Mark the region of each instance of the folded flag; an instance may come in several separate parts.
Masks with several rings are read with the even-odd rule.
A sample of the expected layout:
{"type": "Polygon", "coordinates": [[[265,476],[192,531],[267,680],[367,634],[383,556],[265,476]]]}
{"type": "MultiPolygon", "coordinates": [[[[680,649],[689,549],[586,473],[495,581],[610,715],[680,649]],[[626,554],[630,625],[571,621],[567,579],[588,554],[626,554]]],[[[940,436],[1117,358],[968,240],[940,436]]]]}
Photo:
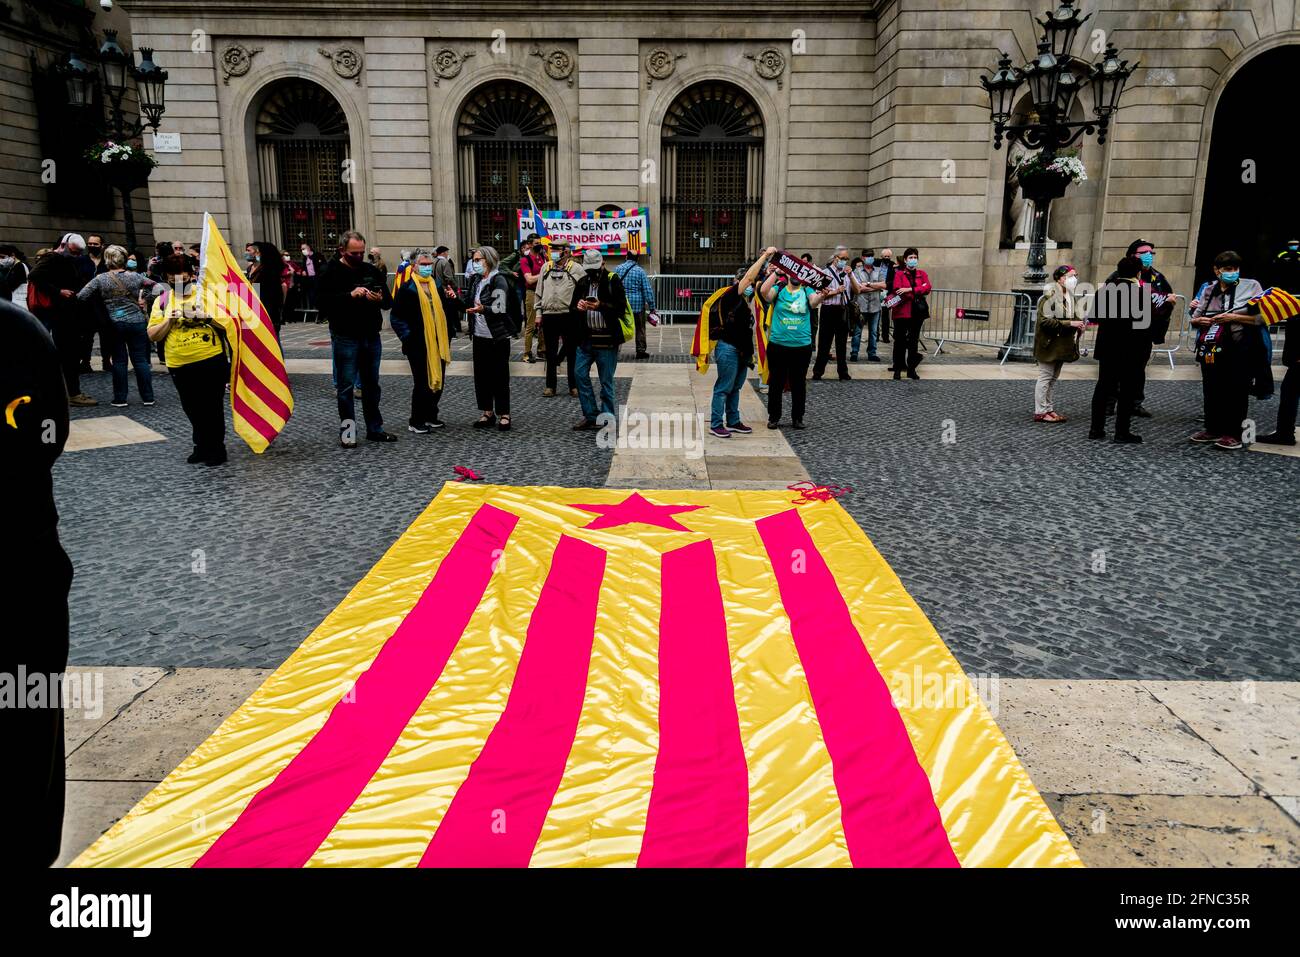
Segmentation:
{"type": "Polygon", "coordinates": [[[631,866],[647,867],[868,866],[887,867],[1080,866],[1078,858],[984,703],[997,700],[996,682],[977,690],[879,552],[828,489],[813,488],[794,505],[791,491],[643,491],[449,484],[296,652],[203,744],[75,862],[77,866],[222,867],[382,866],[415,867],[631,866]]]}
{"type": "Polygon", "coordinates": [[[230,397],[234,430],[255,453],[262,453],[284,428],[293,410],[293,401],[282,352],[269,316],[222,236],[213,217],[205,212],[198,274],[199,300],[207,314],[224,332],[231,351],[230,397]]]}

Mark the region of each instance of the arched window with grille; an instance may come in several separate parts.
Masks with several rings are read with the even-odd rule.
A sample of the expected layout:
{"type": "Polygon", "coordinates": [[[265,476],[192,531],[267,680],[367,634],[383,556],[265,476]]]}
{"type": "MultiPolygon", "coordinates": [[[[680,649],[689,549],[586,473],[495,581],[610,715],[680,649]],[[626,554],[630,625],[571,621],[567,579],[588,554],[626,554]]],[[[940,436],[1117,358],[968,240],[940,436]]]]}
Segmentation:
{"type": "Polygon", "coordinates": [[[460,239],[467,246],[489,244],[504,252],[513,249],[517,232],[517,210],[528,206],[529,189],[539,208],[553,210],[559,205],[556,193],[556,120],[546,101],[528,86],[512,81],[496,81],[480,87],[468,96],[459,114],[457,134],[458,151],[457,172],[460,239]]]}
{"type": "Polygon", "coordinates": [[[662,132],[661,264],[665,272],[727,273],[746,262],[761,246],[764,123],[756,105],[744,91],[728,82],[712,81],[692,85],[679,95],[665,114],[662,132]]]}
{"type": "Polygon", "coordinates": [[[307,242],[324,252],[337,245],[340,234],[353,226],[354,210],[350,181],[345,164],[350,161],[350,143],[348,125],[342,107],[326,89],[309,81],[291,78],[272,85],[265,93],[256,121],[256,149],[264,238],[283,249],[307,242]]]}

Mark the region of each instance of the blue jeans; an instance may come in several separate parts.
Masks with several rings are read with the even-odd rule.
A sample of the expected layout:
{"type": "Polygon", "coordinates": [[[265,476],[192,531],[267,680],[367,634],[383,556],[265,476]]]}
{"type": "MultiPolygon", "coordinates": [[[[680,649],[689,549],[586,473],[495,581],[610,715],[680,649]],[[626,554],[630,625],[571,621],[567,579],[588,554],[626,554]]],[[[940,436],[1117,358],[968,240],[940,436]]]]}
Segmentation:
{"type": "Polygon", "coordinates": [[[146,323],[114,324],[112,375],[114,402],[126,402],[128,393],[128,379],[127,362],[129,353],[131,365],[135,371],[137,385],[142,401],[151,402],[155,399],[153,388],[151,364],[153,349],[147,335],[146,323]]]}
{"type": "Polygon", "coordinates": [[[746,380],[748,368],[746,360],[733,345],[721,341],[716,344],[714,356],[717,373],[717,378],[713,389],[711,411],[711,428],[740,424],[739,397],[746,380]]]}
{"type": "Polygon", "coordinates": [[[617,348],[596,348],[583,342],[577,348],[574,360],[574,371],[581,408],[587,420],[596,421],[600,412],[616,417],[614,385],[614,376],[617,363],[617,348]],[[598,410],[589,371],[593,361],[597,367],[600,384],[600,405],[598,410]]]}
{"type": "Polygon", "coordinates": [[[351,338],[332,334],[332,344],[338,411],[341,422],[355,422],[354,383],[359,381],[362,388],[362,403],[367,435],[382,432],[383,424],[379,408],[380,393],[379,372],[382,350],[380,334],[374,333],[362,338],[351,338]]]}
{"type": "Polygon", "coordinates": [[[854,328],[850,353],[852,359],[857,360],[859,353],[863,326],[868,330],[868,357],[877,357],[877,347],[880,317],[880,311],[875,312],[865,312],[861,314],[861,323],[854,328]]]}

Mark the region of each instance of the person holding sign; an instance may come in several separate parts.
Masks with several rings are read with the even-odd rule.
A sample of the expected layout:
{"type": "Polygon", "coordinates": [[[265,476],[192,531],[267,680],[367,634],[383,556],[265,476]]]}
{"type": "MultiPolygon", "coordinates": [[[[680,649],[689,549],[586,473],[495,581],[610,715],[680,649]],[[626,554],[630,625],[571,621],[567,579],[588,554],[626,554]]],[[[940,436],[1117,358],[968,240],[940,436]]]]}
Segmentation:
{"type": "Polygon", "coordinates": [[[824,303],[821,309],[816,360],[813,371],[813,381],[820,381],[829,359],[832,342],[834,343],[838,376],[841,381],[849,380],[847,344],[849,328],[849,306],[852,296],[864,291],[852,274],[849,267],[847,246],[838,245],[827,267],[833,279],[833,285],[823,291],[824,303]]]}
{"type": "MultiPolygon", "coordinates": [[[[787,272],[787,283],[778,284],[778,268],[769,263],[760,292],[761,299],[772,306],[768,350],[769,385],[768,402],[768,429],[777,429],[782,415],[783,391],[788,382],[791,392],[792,427],[803,430],[806,395],[806,378],[812,351],[811,311],[818,306],[831,286],[821,292],[812,292],[802,281],[800,271],[787,272]]],[[[769,247],[764,254],[769,258],[777,254],[777,247],[769,247]]]]}

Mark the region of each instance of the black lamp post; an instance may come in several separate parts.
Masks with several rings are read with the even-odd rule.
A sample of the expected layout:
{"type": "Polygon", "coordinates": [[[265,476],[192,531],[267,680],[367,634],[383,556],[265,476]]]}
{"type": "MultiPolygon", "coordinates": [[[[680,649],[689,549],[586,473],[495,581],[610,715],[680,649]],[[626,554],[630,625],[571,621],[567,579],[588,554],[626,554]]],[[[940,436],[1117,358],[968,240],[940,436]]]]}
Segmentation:
{"type": "Polygon", "coordinates": [[[1004,138],[1039,151],[1037,175],[1021,177],[1020,183],[1026,199],[1034,205],[1024,288],[1015,291],[1028,293],[1028,306],[1022,296],[1018,301],[1007,347],[1019,346],[1030,327],[1030,318],[1046,282],[1046,246],[1048,211],[1052,200],[1063,196],[1069,177],[1045,172],[1058,151],[1095,132],[1099,143],[1104,143],[1109,123],[1117,108],[1126,81],[1139,65],[1119,60],[1117,48],[1108,43],[1101,62],[1090,66],[1070,53],[1076,34],[1089,17],[1075,8],[1075,0],[1060,0],[1059,6],[1038,21],[1044,31],[1033,60],[1018,69],[1004,52],[993,75],[979,78],[989,95],[994,132],[994,149],[999,149],[1004,138]],[[1069,121],[1070,112],[1084,84],[1092,86],[1095,119],[1069,121]],[[1026,82],[1035,112],[1026,123],[1011,123],[1016,91],[1026,82]]]}
{"type": "MultiPolygon", "coordinates": [[[[158,131],[165,108],[165,86],[169,75],[152,60],[152,48],[142,48],[139,67],[117,41],[117,30],[104,30],[104,41],[98,51],[100,77],[109,102],[109,119],[106,125],[101,117],[91,119],[94,124],[119,141],[138,138],[146,128],[158,131]],[[122,108],[130,78],[135,80],[140,115],[144,120],[128,120],[122,108]]],[[[93,106],[96,71],[85,64],[74,51],[58,71],[65,80],[69,106],[82,111],[93,106]]],[[[114,169],[115,164],[110,164],[110,181],[121,191],[124,223],[128,248],[135,252],[137,241],[130,193],[147,183],[149,168],[114,169]]]]}

